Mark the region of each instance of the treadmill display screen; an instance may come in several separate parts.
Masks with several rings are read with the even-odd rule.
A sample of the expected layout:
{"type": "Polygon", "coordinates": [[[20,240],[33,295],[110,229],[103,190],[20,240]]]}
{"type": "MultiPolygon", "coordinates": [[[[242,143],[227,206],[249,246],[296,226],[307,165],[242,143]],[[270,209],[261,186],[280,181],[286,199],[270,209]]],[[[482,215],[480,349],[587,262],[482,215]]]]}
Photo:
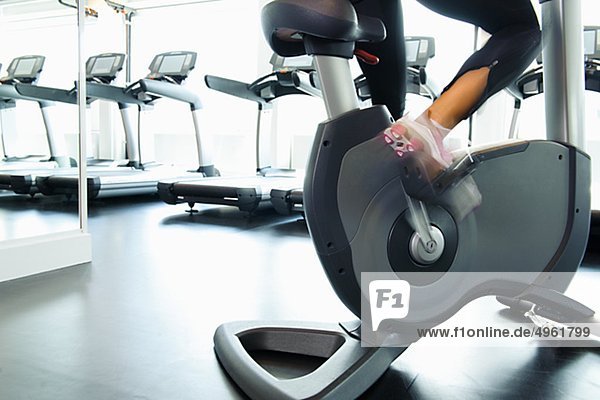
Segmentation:
{"type": "Polygon", "coordinates": [[[417,62],[418,59],[420,40],[407,40],[405,43],[406,48],[406,52],[407,62],[409,63],[413,63],[417,62]]]}
{"type": "Polygon", "coordinates": [[[313,60],[311,56],[305,55],[306,56],[291,57],[287,57],[283,59],[283,67],[300,68],[308,68],[308,69],[312,68],[312,66],[313,60]]]}
{"type": "Polygon", "coordinates": [[[111,72],[115,61],[115,57],[100,57],[95,60],[91,73],[91,74],[96,75],[103,74],[107,74],[111,72]]]}
{"type": "Polygon", "coordinates": [[[181,73],[183,67],[186,60],[187,55],[170,55],[164,57],[159,67],[158,72],[162,74],[176,74],[181,73]]]}
{"type": "Polygon", "coordinates": [[[30,59],[20,59],[18,62],[16,67],[14,71],[14,75],[17,76],[28,76],[32,75],[34,71],[33,70],[36,64],[36,59],[32,58],[28,58],[30,59]]]}
{"type": "Polygon", "coordinates": [[[597,35],[597,30],[593,29],[595,30],[588,30],[584,31],[584,51],[585,55],[592,55],[596,53],[597,35]]]}

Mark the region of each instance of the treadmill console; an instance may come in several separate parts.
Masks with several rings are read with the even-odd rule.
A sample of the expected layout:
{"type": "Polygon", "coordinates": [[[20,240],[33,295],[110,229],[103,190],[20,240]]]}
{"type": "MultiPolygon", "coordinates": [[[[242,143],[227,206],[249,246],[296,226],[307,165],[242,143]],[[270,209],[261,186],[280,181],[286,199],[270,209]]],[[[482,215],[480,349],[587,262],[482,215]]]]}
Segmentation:
{"type": "Polygon", "coordinates": [[[123,68],[125,60],[125,54],[117,53],[106,53],[90,57],[87,61],[86,66],[86,76],[88,82],[94,82],[108,84],[115,80],[118,74],[123,68]]]}
{"type": "MultiPolygon", "coordinates": [[[[312,56],[307,55],[292,57],[283,57],[274,53],[271,58],[270,63],[273,68],[273,73],[281,86],[292,88],[295,88],[294,78],[296,71],[302,71],[309,72],[314,71],[313,58],[312,56]]],[[[264,92],[265,90],[272,91],[273,87],[264,87],[260,97],[267,98],[271,98],[278,97],[273,93],[264,92]]]]}
{"type": "Polygon", "coordinates": [[[273,67],[273,71],[276,71],[284,69],[289,69],[310,71],[315,69],[313,62],[313,57],[308,55],[299,56],[295,57],[283,57],[278,55],[274,53],[271,58],[270,63],[273,67]]]}
{"type": "Polygon", "coordinates": [[[585,89],[593,91],[600,92],[600,27],[596,26],[584,27],[584,51],[586,60],[585,65],[585,89]]]}
{"type": "Polygon", "coordinates": [[[600,27],[594,26],[586,26],[584,29],[584,52],[586,59],[600,59],[600,27]]]}
{"type": "Polygon", "coordinates": [[[407,67],[411,67],[415,68],[426,67],[429,60],[435,56],[435,40],[433,37],[407,36],[405,39],[405,47],[406,51],[407,67]]]}
{"type": "Polygon", "coordinates": [[[21,83],[32,84],[36,82],[43,68],[45,57],[36,55],[20,56],[12,60],[7,70],[7,76],[0,79],[1,84],[7,84],[21,83]]]}
{"type": "Polygon", "coordinates": [[[172,83],[181,84],[188,76],[190,72],[194,69],[197,57],[197,53],[189,51],[174,51],[156,55],[149,68],[151,73],[147,76],[147,79],[168,81],[172,83]]]}

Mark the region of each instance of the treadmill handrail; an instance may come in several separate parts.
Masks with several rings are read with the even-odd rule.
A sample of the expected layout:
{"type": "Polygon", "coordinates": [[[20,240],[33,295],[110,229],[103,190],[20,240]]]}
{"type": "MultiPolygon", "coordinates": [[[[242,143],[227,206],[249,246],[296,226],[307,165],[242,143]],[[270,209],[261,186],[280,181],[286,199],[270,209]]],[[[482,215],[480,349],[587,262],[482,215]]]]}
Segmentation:
{"type": "Polygon", "coordinates": [[[208,88],[236,97],[256,102],[260,104],[266,104],[266,100],[259,96],[253,91],[249,89],[249,84],[239,81],[211,75],[205,75],[205,82],[208,88]]]}
{"type": "Polygon", "coordinates": [[[141,106],[148,104],[150,101],[145,101],[125,91],[126,88],[102,83],[91,82],[87,82],[86,89],[89,97],[111,101],[121,104],[133,104],[141,106]]]}
{"type": "MultiPolygon", "coordinates": [[[[34,101],[39,102],[40,106],[44,107],[52,105],[52,102],[47,100],[42,100],[29,96],[24,95],[18,92],[14,85],[6,84],[2,84],[0,87],[0,101],[15,100],[21,100],[34,101]]],[[[34,86],[28,84],[21,84],[25,85],[34,86]]]]}
{"type": "MultiPolygon", "coordinates": [[[[49,87],[38,86],[16,83],[15,87],[18,93],[24,96],[39,100],[44,100],[53,101],[70,104],[77,104],[77,91],[75,87],[69,90],[49,87]]],[[[87,104],[92,103],[95,99],[87,97],[87,104]]]]}
{"type": "MultiPolygon", "coordinates": [[[[211,75],[205,75],[205,82],[208,87],[214,90],[240,98],[256,102],[262,107],[276,99],[284,96],[296,94],[301,95],[306,95],[306,93],[293,86],[283,86],[280,81],[275,79],[262,82],[260,79],[251,84],[211,75]],[[267,99],[259,94],[269,87],[268,91],[272,96],[267,99]]],[[[277,75],[272,73],[262,78],[267,78],[277,75]]],[[[292,73],[292,71],[285,73],[292,73]]]]}
{"type": "MultiPolygon", "coordinates": [[[[177,84],[149,79],[141,79],[124,89],[126,93],[131,93],[137,97],[137,93],[143,93],[152,96],[156,96],[169,98],[190,104],[192,111],[202,109],[202,104],[200,98],[197,94],[177,84]]],[[[152,99],[148,104],[157,99],[152,99]]]]}

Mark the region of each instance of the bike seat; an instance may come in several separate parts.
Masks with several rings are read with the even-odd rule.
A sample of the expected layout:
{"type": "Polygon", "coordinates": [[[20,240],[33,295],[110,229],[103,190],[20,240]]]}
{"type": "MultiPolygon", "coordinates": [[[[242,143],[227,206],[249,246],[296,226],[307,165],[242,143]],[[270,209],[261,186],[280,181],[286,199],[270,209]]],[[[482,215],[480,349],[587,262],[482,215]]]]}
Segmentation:
{"type": "Polygon", "coordinates": [[[262,13],[262,25],[265,36],[270,45],[277,54],[287,57],[306,54],[305,46],[301,39],[306,35],[333,42],[375,42],[384,40],[386,36],[386,31],[382,21],[376,18],[357,14],[349,0],[275,0],[264,7],[262,13]]]}

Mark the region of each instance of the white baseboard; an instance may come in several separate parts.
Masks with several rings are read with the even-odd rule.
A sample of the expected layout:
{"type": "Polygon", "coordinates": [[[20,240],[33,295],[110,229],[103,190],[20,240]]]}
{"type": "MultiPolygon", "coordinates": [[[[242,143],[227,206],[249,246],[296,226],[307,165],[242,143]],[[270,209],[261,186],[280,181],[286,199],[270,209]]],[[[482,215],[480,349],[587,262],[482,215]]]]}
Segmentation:
{"type": "Polygon", "coordinates": [[[92,258],[91,235],[82,233],[78,230],[0,242],[0,282],[17,279],[28,276],[90,262],[92,258]]]}

